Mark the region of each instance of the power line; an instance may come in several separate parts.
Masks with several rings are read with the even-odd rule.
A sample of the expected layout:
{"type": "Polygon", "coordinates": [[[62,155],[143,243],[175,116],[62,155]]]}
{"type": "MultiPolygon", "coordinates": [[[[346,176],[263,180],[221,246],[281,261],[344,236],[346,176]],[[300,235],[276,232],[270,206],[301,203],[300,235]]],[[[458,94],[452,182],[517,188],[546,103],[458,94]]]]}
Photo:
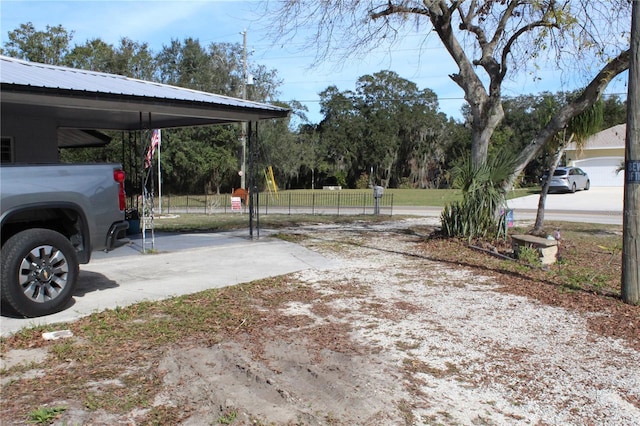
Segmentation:
{"type": "MultiPolygon", "coordinates": [[[[437,101],[465,101],[464,97],[437,97],[437,101]]],[[[288,102],[296,101],[302,103],[319,103],[321,100],[318,98],[314,99],[290,99],[288,102]]],[[[401,101],[416,100],[421,98],[387,98],[379,100],[383,101],[401,101]]],[[[608,94],[603,94],[603,96],[626,96],[626,93],[610,93],[608,94]]],[[[502,96],[502,100],[509,100],[518,98],[520,96],[502,96]]]]}

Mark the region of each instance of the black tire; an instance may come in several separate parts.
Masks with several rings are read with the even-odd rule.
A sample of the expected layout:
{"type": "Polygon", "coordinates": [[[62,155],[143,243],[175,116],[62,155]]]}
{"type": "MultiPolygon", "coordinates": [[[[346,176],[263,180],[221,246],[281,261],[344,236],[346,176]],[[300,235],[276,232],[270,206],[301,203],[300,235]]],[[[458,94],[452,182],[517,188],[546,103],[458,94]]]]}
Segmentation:
{"type": "Polygon", "coordinates": [[[2,268],[0,272],[2,301],[18,313],[27,317],[35,317],[51,314],[62,310],[69,302],[75,290],[79,270],[76,252],[69,240],[59,233],[48,229],[36,228],[20,232],[6,241],[1,250],[2,268]]]}
{"type": "Polygon", "coordinates": [[[575,193],[577,189],[575,182],[572,185],[571,189],[571,193],[575,193]]]}
{"type": "Polygon", "coordinates": [[[587,191],[590,189],[590,180],[587,180],[584,190],[587,191]]]}

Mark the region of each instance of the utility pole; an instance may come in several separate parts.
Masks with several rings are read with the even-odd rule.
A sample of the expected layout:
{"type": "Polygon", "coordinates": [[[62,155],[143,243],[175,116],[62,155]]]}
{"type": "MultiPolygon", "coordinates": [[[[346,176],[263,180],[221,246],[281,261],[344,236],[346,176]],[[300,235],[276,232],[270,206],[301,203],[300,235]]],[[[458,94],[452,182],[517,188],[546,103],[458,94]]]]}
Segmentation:
{"type": "MultiPolygon", "coordinates": [[[[246,190],[246,151],[247,129],[247,123],[242,121],[241,126],[241,142],[242,146],[241,159],[241,169],[240,173],[241,179],[241,188],[246,190]]],[[[246,100],[247,71],[247,33],[245,29],[241,33],[243,36],[243,59],[242,82],[242,99],[246,100]]]]}
{"type": "Polygon", "coordinates": [[[622,269],[622,283],[621,293],[623,301],[630,304],[640,304],[640,266],[638,260],[640,253],[640,241],[639,237],[640,229],[640,27],[640,2],[637,0],[632,2],[632,14],[628,94],[625,160],[625,167],[623,232],[622,269]]]}

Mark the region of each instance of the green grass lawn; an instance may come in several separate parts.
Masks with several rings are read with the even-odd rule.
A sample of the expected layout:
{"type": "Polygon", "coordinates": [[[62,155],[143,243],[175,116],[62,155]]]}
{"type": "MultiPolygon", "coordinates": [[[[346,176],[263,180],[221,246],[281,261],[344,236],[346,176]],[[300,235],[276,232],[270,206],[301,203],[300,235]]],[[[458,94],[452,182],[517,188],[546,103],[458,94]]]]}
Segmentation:
{"type": "MultiPolygon", "coordinates": [[[[458,189],[388,189],[385,191],[393,195],[393,204],[399,206],[428,206],[443,207],[447,204],[462,199],[462,192],[458,189]]],[[[510,199],[539,193],[539,189],[537,187],[533,188],[527,188],[517,189],[509,192],[507,198],[510,199]]]]}
{"type": "MultiPolygon", "coordinates": [[[[311,197],[315,206],[326,205],[333,205],[337,203],[343,206],[354,205],[360,205],[364,202],[369,203],[373,197],[372,190],[366,189],[345,189],[338,191],[319,190],[285,190],[274,193],[261,192],[260,196],[261,204],[278,205],[311,205],[311,197]],[[337,196],[342,197],[338,202],[337,196]]],[[[443,207],[447,204],[462,199],[462,192],[457,189],[385,189],[384,194],[384,205],[430,207],[443,207]]],[[[201,208],[212,205],[217,207],[230,206],[230,194],[212,195],[167,195],[163,196],[163,206],[201,208]]],[[[510,192],[506,198],[510,199],[539,193],[539,187],[516,189],[510,192]]]]}

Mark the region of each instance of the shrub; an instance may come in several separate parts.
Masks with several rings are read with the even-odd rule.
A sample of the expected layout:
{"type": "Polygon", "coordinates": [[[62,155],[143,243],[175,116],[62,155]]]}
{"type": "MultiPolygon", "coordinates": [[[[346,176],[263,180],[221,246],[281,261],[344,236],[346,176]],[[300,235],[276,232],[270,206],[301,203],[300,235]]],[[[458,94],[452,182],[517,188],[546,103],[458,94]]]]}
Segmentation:
{"type": "Polygon", "coordinates": [[[504,189],[504,183],[508,178],[514,167],[514,155],[502,152],[484,164],[477,167],[472,164],[469,158],[465,158],[452,169],[453,185],[463,191],[463,201],[449,204],[444,209],[441,215],[441,224],[444,235],[451,237],[466,237],[470,239],[477,237],[485,237],[491,234],[496,235],[500,232],[500,219],[499,212],[506,202],[506,193],[504,189]]]}
{"type": "Polygon", "coordinates": [[[541,265],[540,254],[537,248],[527,246],[523,246],[518,249],[517,258],[523,262],[529,265],[541,265]]]}
{"type": "Polygon", "coordinates": [[[356,182],[356,189],[365,189],[369,188],[369,175],[366,173],[362,173],[359,177],[356,182]]]}

